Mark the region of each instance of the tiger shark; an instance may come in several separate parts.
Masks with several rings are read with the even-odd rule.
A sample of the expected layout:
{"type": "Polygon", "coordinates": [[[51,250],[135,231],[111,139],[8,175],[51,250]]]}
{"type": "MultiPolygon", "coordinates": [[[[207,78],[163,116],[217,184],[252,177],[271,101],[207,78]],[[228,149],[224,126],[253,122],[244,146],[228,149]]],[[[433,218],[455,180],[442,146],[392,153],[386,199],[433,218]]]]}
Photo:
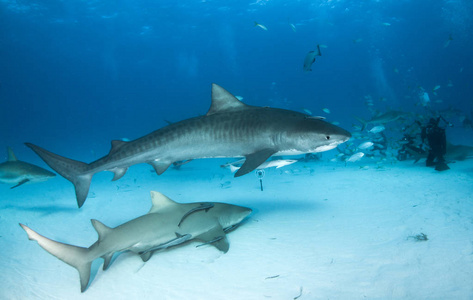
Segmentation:
{"type": "Polygon", "coordinates": [[[100,171],[110,171],[114,173],[113,180],[118,180],[125,174],[129,166],[141,163],[151,164],[159,176],[174,162],[203,158],[234,157],[246,157],[245,163],[233,176],[238,177],[251,172],[273,155],[295,155],[307,153],[327,151],[348,140],[352,136],[349,132],[339,127],[324,121],[320,118],[289,110],[275,108],[251,106],[243,103],[219,85],[213,83],[211,106],[206,115],[192,118],[170,124],[138,139],[129,142],[114,140],[109,154],[89,164],[60,156],[30,143],[25,144],[39,155],[51,168],[74,184],[78,206],[82,206],[87,197],[92,176],[100,171]]]}
{"type": "Polygon", "coordinates": [[[234,229],[253,211],[249,208],[223,203],[202,202],[196,203],[177,203],[160,193],[151,191],[152,207],[148,213],[114,228],[111,228],[96,220],[91,220],[93,226],[98,234],[98,240],[88,248],[61,243],[42,236],[25,225],[20,223],[21,227],[25,230],[30,240],[37,241],[40,246],[54,256],[78,270],[80,277],[81,292],[85,291],[89,283],[92,263],[96,258],[104,258],[103,270],[107,270],[115,252],[130,251],[140,255],[144,262],[149,260],[153,252],[170,248],[195,239],[214,246],[219,250],[225,253],[229,250],[229,244],[225,234],[234,229]]]}
{"type": "Polygon", "coordinates": [[[0,182],[8,184],[16,184],[10,188],[12,189],[26,183],[37,182],[45,181],[55,176],[55,174],[38,166],[25,162],[18,160],[15,155],[11,147],[7,147],[8,157],[7,161],[0,164],[0,182]]]}

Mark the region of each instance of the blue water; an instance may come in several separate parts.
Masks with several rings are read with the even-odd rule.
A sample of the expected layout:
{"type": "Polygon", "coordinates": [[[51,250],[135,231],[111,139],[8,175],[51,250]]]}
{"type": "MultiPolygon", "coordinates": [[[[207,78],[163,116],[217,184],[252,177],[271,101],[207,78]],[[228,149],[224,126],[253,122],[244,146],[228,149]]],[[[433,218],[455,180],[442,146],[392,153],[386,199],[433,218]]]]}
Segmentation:
{"type": "Polygon", "coordinates": [[[210,298],[223,295],[236,299],[261,296],[288,299],[302,294],[302,299],[362,297],[436,298],[466,298],[472,296],[471,285],[471,160],[450,165],[452,170],[440,173],[410,161],[394,162],[402,126],[440,114],[455,126],[447,128],[448,141],[473,146],[473,128],[465,127],[464,121],[473,119],[473,0],[301,0],[238,0],[216,1],[209,0],[35,1],[0,0],[0,163],[6,159],[1,149],[11,145],[19,159],[50,169],[24,142],[33,143],[66,157],[89,162],[108,154],[111,139],[136,139],[168,124],[206,113],[210,105],[212,83],[217,83],[250,105],[277,107],[321,115],[353,133],[351,149],[373,137],[360,132],[356,116],[368,119],[375,113],[393,109],[411,113],[407,119],[386,124],[388,159],[375,156],[350,165],[330,161],[338,151],[324,153],[323,162],[299,162],[282,170],[270,169],[264,179],[264,193],[255,175],[234,179],[232,173],[219,167],[223,160],[192,162],[178,171],[171,168],[158,178],[148,165],[135,166],[120,180],[112,184],[110,174],[95,175],[88,200],[81,210],[76,209],[73,186],[59,175],[53,180],[12,189],[2,184],[0,279],[6,287],[0,293],[8,298],[151,298],[158,294],[165,298],[210,298]],[[107,273],[96,277],[87,294],[79,295],[78,274],[28,240],[17,223],[23,222],[43,234],[65,242],[87,246],[96,238],[88,220],[95,218],[113,227],[149,211],[149,190],[159,190],[179,202],[210,201],[229,202],[254,208],[252,219],[241,230],[240,240],[232,232],[230,259],[225,260],[208,251],[210,258],[191,257],[182,251],[142,268],[141,262],[126,256],[107,273]],[[303,72],[304,57],[320,44],[322,56],[317,58],[310,72],[303,72]],[[408,238],[420,233],[428,234],[429,242],[416,243],[408,238]],[[422,103],[423,92],[429,93],[430,103],[422,103]],[[281,273],[280,281],[265,280],[281,273]],[[254,26],[255,21],[268,29],[254,26]]]}
{"type": "Polygon", "coordinates": [[[2,0],[0,7],[0,139],[4,145],[12,145],[20,157],[38,160],[22,143],[27,141],[41,145],[58,153],[88,161],[109,152],[109,140],[123,138],[135,139],[167,124],[163,120],[176,121],[206,113],[210,103],[210,86],[214,81],[250,104],[286,108],[295,110],[308,109],[316,115],[325,115],[321,108],[330,108],[328,120],[340,122],[342,127],[352,130],[355,114],[368,118],[372,115],[365,104],[365,96],[370,95],[375,102],[374,108],[382,112],[390,107],[423,115],[450,107],[462,111],[450,117],[457,127],[461,127],[462,114],[471,118],[473,65],[472,57],[473,3],[459,0],[441,1],[207,1],[61,1],[47,2],[2,0]],[[306,54],[318,44],[326,46],[308,74],[303,72],[302,65],[306,54]],[[429,92],[432,102],[428,110],[419,104],[420,87],[429,92]],[[267,31],[253,25],[255,21],[267,27],[267,31]],[[441,85],[436,96],[431,92],[436,85],[441,85]]]}

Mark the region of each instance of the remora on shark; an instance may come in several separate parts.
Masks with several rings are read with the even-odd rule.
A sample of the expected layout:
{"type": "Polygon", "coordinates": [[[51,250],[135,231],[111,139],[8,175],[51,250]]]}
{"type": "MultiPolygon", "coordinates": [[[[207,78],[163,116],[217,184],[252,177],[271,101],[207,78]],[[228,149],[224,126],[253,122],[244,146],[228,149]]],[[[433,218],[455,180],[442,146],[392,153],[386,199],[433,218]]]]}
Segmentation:
{"type": "Polygon", "coordinates": [[[249,208],[229,204],[206,202],[181,204],[173,201],[160,193],[151,191],[152,207],[147,214],[125,223],[115,228],[110,228],[95,219],[91,221],[98,234],[98,240],[88,248],[61,243],[42,236],[25,225],[19,224],[26,232],[29,239],[37,241],[41,247],[54,256],[78,270],[80,276],[81,292],[85,292],[90,279],[91,265],[94,260],[100,257],[104,259],[103,271],[108,268],[115,252],[130,251],[139,254],[144,262],[148,261],[154,251],[166,249],[183,243],[193,239],[201,240],[206,244],[210,244],[225,253],[229,250],[229,244],[225,234],[234,229],[253,211],[249,208]]]}
{"type": "Polygon", "coordinates": [[[206,115],[188,119],[171,124],[130,142],[113,140],[109,154],[89,164],[62,157],[30,143],[25,144],[35,152],[54,170],[74,184],[78,206],[82,206],[87,197],[92,176],[100,171],[110,171],[114,173],[113,181],[120,179],[126,172],[129,166],[140,163],[148,163],[153,166],[159,176],[174,162],[202,158],[233,157],[246,157],[245,163],[235,174],[236,178],[252,171],[273,155],[291,155],[327,151],[348,140],[352,136],[349,132],[339,127],[324,121],[319,117],[313,117],[298,112],[275,108],[251,106],[243,103],[222,87],[212,84],[212,105],[206,115]]]}
{"type": "Polygon", "coordinates": [[[13,151],[10,147],[7,147],[8,157],[7,161],[0,164],[0,183],[16,184],[10,188],[14,188],[26,183],[33,182],[38,182],[45,181],[55,176],[55,174],[38,166],[25,162],[18,160],[15,155],[13,151]]]}

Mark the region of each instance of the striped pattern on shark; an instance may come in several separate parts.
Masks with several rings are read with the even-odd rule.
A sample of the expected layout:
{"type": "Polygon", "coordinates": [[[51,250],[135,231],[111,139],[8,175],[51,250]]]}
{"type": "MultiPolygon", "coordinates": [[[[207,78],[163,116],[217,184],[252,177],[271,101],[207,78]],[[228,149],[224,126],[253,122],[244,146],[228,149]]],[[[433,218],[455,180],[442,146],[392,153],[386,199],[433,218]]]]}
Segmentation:
{"type": "Polygon", "coordinates": [[[348,140],[352,136],[349,132],[339,127],[324,121],[320,118],[293,111],[281,109],[246,105],[220,86],[212,84],[212,106],[206,115],[188,119],[171,124],[130,142],[112,141],[112,147],[108,155],[88,164],[63,157],[48,151],[38,146],[29,143],[25,144],[38,154],[51,168],[74,184],[78,206],[82,206],[87,197],[92,176],[100,171],[110,171],[114,173],[113,181],[120,179],[126,172],[129,166],[141,163],[151,164],[159,176],[174,162],[202,158],[233,157],[246,157],[245,164],[235,173],[235,177],[244,175],[254,170],[273,155],[291,155],[327,151],[348,140]]]}

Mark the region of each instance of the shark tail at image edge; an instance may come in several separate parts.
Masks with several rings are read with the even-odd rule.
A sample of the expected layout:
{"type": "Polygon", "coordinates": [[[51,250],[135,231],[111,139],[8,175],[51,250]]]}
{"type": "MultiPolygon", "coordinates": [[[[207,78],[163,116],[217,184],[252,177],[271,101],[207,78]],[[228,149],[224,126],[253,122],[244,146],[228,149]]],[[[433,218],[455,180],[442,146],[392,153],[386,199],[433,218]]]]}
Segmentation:
{"type": "Polygon", "coordinates": [[[19,225],[24,229],[27,234],[29,239],[32,240],[37,241],[40,246],[45,250],[59,259],[78,270],[80,276],[81,292],[85,292],[90,279],[92,261],[88,260],[88,255],[89,249],[87,248],[71,245],[58,242],[45,237],[39,234],[28,227],[20,223],[19,225]]]}
{"type": "Polygon", "coordinates": [[[74,184],[77,202],[79,208],[83,205],[87,197],[89,190],[91,181],[93,174],[88,172],[89,168],[89,164],[85,163],[60,156],[30,143],[25,143],[25,145],[32,149],[35,153],[41,157],[44,161],[49,166],[55,171],[74,184]]]}

